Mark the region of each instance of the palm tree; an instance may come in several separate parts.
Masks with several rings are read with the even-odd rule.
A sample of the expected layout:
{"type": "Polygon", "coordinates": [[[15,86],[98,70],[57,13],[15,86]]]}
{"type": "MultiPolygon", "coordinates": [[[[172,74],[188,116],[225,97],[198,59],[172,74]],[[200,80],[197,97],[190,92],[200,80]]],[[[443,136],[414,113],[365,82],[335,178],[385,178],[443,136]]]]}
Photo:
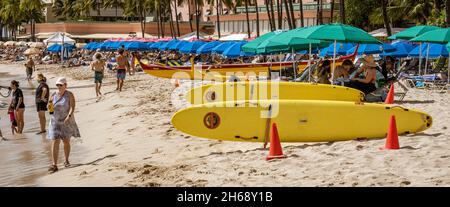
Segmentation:
{"type": "Polygon", "coordinates": [[[32,41],[35,41],[35,32],[36,34],[35,26],[36,22],[42,22],[44,18],[43,13],[44,6],[41,0],[21,0],[20,3],[20,8],[23,12],[24,18],[30,22],[31,32],[31,37],[32,41]]]}
{"type": "Polygon", "coordinates": [[[283,14],[282,9],[281,0],[277,0],[277,6],[278,22],[278,28],[280,31],[283,27],[283,19],[282,12],[283,14]]]}
{"type": "Polygon", "coordinates": [[[134,16],[138,16],[139,21],[141,26],[141,31],[143,39],[145,37],[145,33],[146,25],[145,17],[148,13],[150,11],[155,8],[153,7],[156,3],[153,1],[157,1],[159,0],[126,0],[124,6],[125,10],[124,11],[124,15],[130,17],[134,16]]]}
{"type": "Polygon", "coordinates": [[[296,27],[296,22],[294,12],[293,2],[292,0],[288,0],[290,12],[292,25],[293,29],[297,28],[296,27]]]}
{"type": "Polygon", "coordinates": [[[17,35],[16,31],[22,20],[23,20],[23,16],[22,11],[20,8],[20,1],[12,0],[3,0],[2,3],[0,10],[0,17],[4,23],[8,26],[9,29],[11,29],[11,36],[15,39],[17,35]]]}
{"type": "Polygon", "coordinates": [[[289,29],[292,29],[293,28],[291,18],[289,6],[287,2],[287,0],[283,0],[284,2],[286,13],[287,20],[289,29]]]}
{"type": "Polygon", "coordinates": [[[250,25],[249,19],[248,6],[248,0],[244,0],[245,5],[246,17],[247,28],[248,38],[252,37],[251,36],[250,25]]]}
{"type": "Polygon", "coordinates": [[[317,17],[316,22],[316,24],[319,25],[320,23],[320,1],[322,0],[317,0],[316,11],[316,19],[317,17]]]}
{"type": "Polygon", "coordinates": [[[267,17],[268,15],[268,20],[270,28],[271,31],[275,31],[274,30],[272,23],[271,10],[270,12],[269,2],[272,2],[269,0],[263,0],[266,2],[264,2],[266,7],[267,17]]]}
{"type": "Polygon", "coordinates": [[[60,16],[66,19],[69,18],[76,18],[80,16],[80,13],[75,6],[76,0],[55,0],[52,6],[52,10],[56,16],[60,16]]]}
{"type": "Polygon", "coordinates": [[[181,36],[180,35],[179,23],[178,14],[177,8],[178,6],[177,0],[174,0],[174,4],[175,16],[177,31],[177,37],[181,36]]]}
{"type": "Polygon", "coordinates": [[[260,35],[260,31],[259,18],[259,11],[258,4],[258,0],[255,0],[255,4],[256,18],[256,25],[257,37],[261,36],[260,35]]]}
{"type": "Polygon", "coordinates": [[[275,23],[275,18],[274,9],[273,5],[275,0],[269,0],[270,2],[271,13],[272,21],[273,29],[272,31],[276,30],[277,27],[275,23]]]}
{"type": "Polygon", "coordinates": [[[340,19],[342,24],[345,24],[345,0],[339,0],[340,2],[339,1],[340,10],[339,8],[340,15],[340,19]]]}
{"type": "Polygon", "coordinates": [[[446,19],[446,23],[447,27],[450,27],[450,0],[446,0],[445,3],[445,9],[446,19]]]}
{"type": "Polygon", "coordinates": [[[330,16],[330,23],[333,23],[334,10],[334,6],[335,0],[331,0],[330,16]]]}
{"type": "Polygon", "coordinates": [[[392,34],[390,25],[388,16],[386,6],[387,8],[387,4],[386,0],[381,0],[382,14],[384,23],[386,30],[388,36],[391,36],[392,34]]]}
{"type": "Polygon", "coordinates": [[[118,14],[118,9],[121,8],[123,9],[125,4],[123,0],[103,0],[103,7],[106,8],[115,8],[115,13],[116,19],[117,21],[119,17],[118,14]]]}
{"type": "Polygon", "coordinates": [[[304,23],[303,7],[303,5],[302,0],[299,1],[300,17],[301,23],[301,27],[304,27],[305,26],[304,23]]]}

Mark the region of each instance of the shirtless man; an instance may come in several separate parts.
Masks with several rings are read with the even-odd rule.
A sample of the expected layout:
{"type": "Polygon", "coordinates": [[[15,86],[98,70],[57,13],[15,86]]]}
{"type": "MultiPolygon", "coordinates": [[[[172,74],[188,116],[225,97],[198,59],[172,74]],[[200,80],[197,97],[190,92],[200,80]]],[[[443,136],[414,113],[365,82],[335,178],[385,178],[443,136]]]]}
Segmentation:
{"type": "Polygon", "coordinates": [[[101,95],[102,95],[101,90],[102,81],[104,76],[104,73],[106,65],[105,61],[102,59],[102,55],[100,53],[96,53],[95,58],[95,59],[91,64],[91,70],[95,72],[94,77],[95,87],[96,91],[96,95],[97,97],[101,95]]]}
{"type": "Polygon", "coordinates": [[[128,69],[129,70],[129,66],[130,68],[128,60],[124,55],[124,50],[122,49],[119,50],[119,54],[116,58],[117,65],[116,70],[117,68],[117,86],[116,90],[121,91],[122,91],[123,83],[128,69]]]}

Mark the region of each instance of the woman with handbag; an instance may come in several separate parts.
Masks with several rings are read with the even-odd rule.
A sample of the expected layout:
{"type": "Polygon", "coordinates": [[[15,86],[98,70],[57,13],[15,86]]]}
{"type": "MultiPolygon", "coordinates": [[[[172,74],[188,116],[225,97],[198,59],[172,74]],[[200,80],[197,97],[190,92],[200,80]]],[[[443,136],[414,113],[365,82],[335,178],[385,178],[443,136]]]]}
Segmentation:
{"type": "Polygon", "coordinates": [[[70,148],[70,137],[80,137],[79,130],[74,118],[75,106],[75,98],[72,92],[67,90],[67,82],[64,77],[60,77],[56,82],[56,86],[58,87],[58,91],[51,95],[50,100],[53,110],[53,114],[50,119],[49,128],[48,138],[52,141],[52,154],[53,162],[49,170],[50,174],[58,171],[57,163],[58,161],[59,147],[61,140],[64,145],[64,151],[65,159],[64,166],[69,168],[70,164],[69,162],[70,148]]]}

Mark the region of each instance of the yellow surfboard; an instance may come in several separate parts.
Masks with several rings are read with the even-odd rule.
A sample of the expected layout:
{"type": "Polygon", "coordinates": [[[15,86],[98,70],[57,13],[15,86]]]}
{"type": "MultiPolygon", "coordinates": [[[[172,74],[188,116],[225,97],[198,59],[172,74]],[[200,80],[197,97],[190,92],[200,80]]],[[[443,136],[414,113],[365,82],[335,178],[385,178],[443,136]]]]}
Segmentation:
{"type": "Polygon", "coordinates": [[[396,120],[398,135],[420,132],[431,127],[432,123],[432,117],[424,112],[404,108],[400,106],[376,104],[335,101],[303,100],[285,100],[273,101],[263,100],[258,102],[242,101],[238,103],[224,102],[196,105],[179,111],[173,116],[171,121],[175,128],[182,132],[195,136],[218,140],[263,142],[267,139],[270,123],[276,123],[278,127],[278,133],[282,142],[317,142],[350,140],[360,138],[382,138],[386,136],[389,125],[390,116],[395,114],[396,120]]]}
{"type": "Polygon", "coordinates": [[[301,100],[328,100],[345,101],[360,102],[364,100],[364,93],[356,89],[345,87],[325,84],[286,82],[248,81],[250,82],[231,82],[215,84],[208,84],[194,88],[187,92],[186,99],[192,104],[201,104],[205,103],[229,101],[250,100],[284,99],[301,100]]]}

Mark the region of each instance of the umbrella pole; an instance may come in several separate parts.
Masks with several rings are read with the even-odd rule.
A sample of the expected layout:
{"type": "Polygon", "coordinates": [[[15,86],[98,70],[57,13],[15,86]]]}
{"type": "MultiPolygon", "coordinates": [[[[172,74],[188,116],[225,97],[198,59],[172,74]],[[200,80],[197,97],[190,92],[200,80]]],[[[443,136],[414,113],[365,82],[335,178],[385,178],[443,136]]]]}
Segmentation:
{"type": "Polygon", "coordinates": [[[330,82],[332,83],[334,78],[335,64],[336,54],[337,40],[334,41],[334,46],[333,61],[333,66],[332,70],[333,70],[331,74],[331,80],[330,82]]]}
{"type": "Polygon", "coordinates": [[[311,47],[311,43],[309,43],[309,49],[308,64],[308,74],[309,72],[308,77],[308,82],[311,82],[311,55],[312,51],[311,47]]]}
{"type": "Polygon", "coordinates": [[[422,42],[420,42],[419,47],[419,77],[421,74],[421,69],[422,57],[421,59],[422,55],[422,49],[421,51],[422,47],[422,42]]]}
{"type": "Polygon", "coordinates": [[[428,74],[427,73],[428,65],[429,52],[430,48],[430,43],[428,43],[427,50],[426,60],[425,64],[424,75],[428,74]]]}
{"type": "Polygon", "coordinates": [[[292,54],[291,55],[293,59],[293,64],[294,68],[293,66],[294,72],[294,82],[297,77],[297,70],[296,72],[297,68],[295,63],[295,59],[293,58],[294,56],[294,50],[292,47],[292,54]]]}
{"type": "Polygon", "coordinates": [[[450,84],[450,54],[449,52],[448,66],[448,73],[447,84],[450,84]]]}

